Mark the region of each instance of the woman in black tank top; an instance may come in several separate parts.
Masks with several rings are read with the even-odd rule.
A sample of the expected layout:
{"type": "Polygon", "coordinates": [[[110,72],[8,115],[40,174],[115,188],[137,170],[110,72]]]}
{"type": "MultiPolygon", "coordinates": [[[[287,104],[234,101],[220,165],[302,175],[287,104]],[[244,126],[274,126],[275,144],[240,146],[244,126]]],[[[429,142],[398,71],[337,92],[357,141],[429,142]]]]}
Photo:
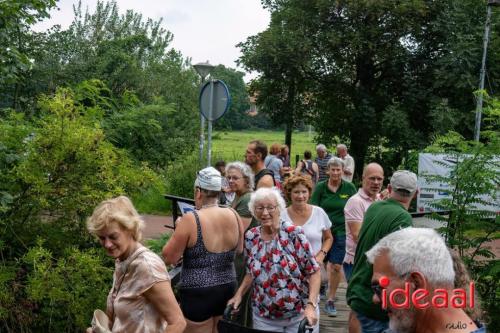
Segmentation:
{"type": "Polygon", "coordinates": [[[196,211],[184,215],[177,225],[176,230],[163,250],[163,254],[168,264],[176,263],[182,254],[183,259],[180,283],[180,305],[187,323],[186,332],[212,332],[223,313],[227,302],[233,295],[237,287],[236,275],[234,265],[235,254],[242,251],[242,238],[243,232],[240,217],[230,208],[224,208],[218,207],[218,199],[221,188],[221,175],[215,168],[210,167],[199,171],[195,184],[195,197],[196,211]],[[192,235],[194,225],[196,229],[196,236],[192,235]],[[207,233],[203,234],[202,229],[208,229],[207,233]],[[214,245],[218,250],[213,249],[214,245]]]}

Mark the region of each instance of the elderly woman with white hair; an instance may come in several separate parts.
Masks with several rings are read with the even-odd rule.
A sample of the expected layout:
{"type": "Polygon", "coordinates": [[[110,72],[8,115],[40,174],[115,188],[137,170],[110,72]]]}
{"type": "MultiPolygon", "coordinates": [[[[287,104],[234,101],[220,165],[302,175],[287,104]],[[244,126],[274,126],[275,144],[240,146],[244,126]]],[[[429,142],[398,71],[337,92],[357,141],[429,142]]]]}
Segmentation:
{"type": "Polygon", "coordinates": [[[229,163],[226,167],[226,178],[228,182],[230,190],[235,193],[235,197],[231,205],[231,207],[240,215],[245,230],[247,230],[250,226],[253,227],[252,222],[252,215],[248,208],[248,204],[254,187],[254,175],[248,164],[237,161],[229,163]]]}
{"type": "Polygon", "coordinates": [[[172,290],[167,270],[161,258],[151,251],[140,244],[141,237],[144,224],[130,200],[125,195],[104,201],[95,209],[87,223],[88,230],[97,237],[109,256],[115,258],[115,270],[113,278],[113,285],[108,295],[106,312],[107,318],[102,318],[105,322],[94,323],[92,328],[87,328],[87,333],[116,332],[183,332],[186,324],[172,290]]]}
{"type": "Polygon", "coordinates": [[[318,183],[315,188],[311,198],[311,204],[321,207],[327,214],[332,224],[331,231],[333,238],[333,244],[326,256],[329,286],[328,291],[328,298],[325,305],[325,312],[330,316],[337,316],[337,311],[334,302],[336,296],[336,292],[342,276],[342,266],[345,254],[346,238],[344,208],[349,198],[357,193],[355,186],[351,183],[342,179],[344,163],[339,157],[332,157],[327,164],[328,180],[318,183]]]}
{"type": "Polygon", "coordinates": [[[179,291],[181,308],[187,323],[186,333],[205,333],[216,332],[217,324],[223,313],[228,300],[232,297],[237,287],[236,275],[234,265],[235,254],[242,251],[243,245],[243,228],[240,217],[232,208],[218,207],[218,200],[221,189],[222,178],[220,172],[211,166],[198,172],[194,187],[194,197],[196,210],[186,214],[179,220],[175,231],[163,250],[163,255],[167,264],[175,264],[183,257],[179,291]]]}
{"type": "Polygon", "coordinates": [[[243,296],[251,287],[251,294],[253,314],[253,328],[262,330],[284,332],[297,332],[300,321],[305,317],[311,325],[315,325],[318,319],[316,311],[320,280],[320,268],[312,252],[311,247],[301,227],[294,226],[292,223],[281,220],[280,214],[286,209],[284,200],[281,195],[276,189],[266,188],[261,188],[252,194],[249,206],[251,212],[260,224],[260,226],[252,228],[245,234],[246,275],[234,297],[228,301],[228,305],[232,305],[236,310],[240,304],[243,296]]]}
{"type": "MultiPolygon", "coordinates": [[[[248,165],[238,161],[229,163],[226,167],[226,179],[229,185],[230,190],[236,194],[231,206],[241,218],[244,231],[257,226],[257,221],[253,218],[248,206],[254,186],[254,174],[248,165]]],[[[245,326],[251,326],[251,307],[248,295],[247,293],[243,299],[240,308],[240,316],[238,317],[239,323],[245,326]]],[[[246,273],[245,270],[245,265],[244,254],[242,253],[236,255],[234,262],[237,276],[238,285],[241,284],[246,273]]]]}

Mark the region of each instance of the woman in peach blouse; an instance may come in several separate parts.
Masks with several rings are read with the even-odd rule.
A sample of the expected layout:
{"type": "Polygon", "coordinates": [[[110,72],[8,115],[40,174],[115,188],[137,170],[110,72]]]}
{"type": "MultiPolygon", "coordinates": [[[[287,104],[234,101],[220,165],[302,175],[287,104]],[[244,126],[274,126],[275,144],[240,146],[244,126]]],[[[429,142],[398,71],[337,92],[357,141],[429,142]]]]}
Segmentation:
{"type": "MultiPolygon", "coordinates": [[[[115,270],[113,278],[113,285],[108,295],[106,313],[109,319],[109,330],[113,333],[118,332],[137,333],[170,332],[168,333],[183,332],[186,324],[179,306],[174,296],[167,271],[164,263],[161,258],[140,244],[142,229],[144,224],[130,200],[125,195],[103,202],[96,208],[87,223],[87,227],[90,232],[98,237],[101,244],[109,255],[115,259],[115,270]]],[[[93,328],[89,328],[86,333],[93,332],[93,328]]]]}

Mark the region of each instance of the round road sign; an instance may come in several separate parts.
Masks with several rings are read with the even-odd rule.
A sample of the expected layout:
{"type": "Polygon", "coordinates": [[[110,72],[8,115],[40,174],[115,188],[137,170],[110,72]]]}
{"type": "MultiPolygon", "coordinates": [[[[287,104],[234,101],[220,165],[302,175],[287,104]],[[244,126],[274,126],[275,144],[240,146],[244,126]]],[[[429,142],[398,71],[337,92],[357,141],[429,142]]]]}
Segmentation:
{"type": "Polygon", "coordinates": [[[201,90],[199,99],[200,107],[200,111],[204,118],[210,121],[214,121],[218,119],[223,116],[228,109],[230,104],[231,99],[228,87],[226,85],[223,81],[219,80],[210,80],[204,84],[201,90]]]}

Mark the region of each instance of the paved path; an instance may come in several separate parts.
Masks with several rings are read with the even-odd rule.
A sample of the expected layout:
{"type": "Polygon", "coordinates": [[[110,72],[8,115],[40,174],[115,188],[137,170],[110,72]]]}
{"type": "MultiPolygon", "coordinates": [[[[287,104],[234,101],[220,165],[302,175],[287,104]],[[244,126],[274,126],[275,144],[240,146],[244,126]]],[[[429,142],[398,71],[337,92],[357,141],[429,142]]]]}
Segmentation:
{"type": "Polygon", "coordinates": [[[145,228],[143,232],[143,239],[153,239],[160,238],[161,235],[165,233],[171,233],[172,229],[164,227],[166,225],[173,226],[172,216],[145,215],[142,216],[145,222],[145,228]]]}

